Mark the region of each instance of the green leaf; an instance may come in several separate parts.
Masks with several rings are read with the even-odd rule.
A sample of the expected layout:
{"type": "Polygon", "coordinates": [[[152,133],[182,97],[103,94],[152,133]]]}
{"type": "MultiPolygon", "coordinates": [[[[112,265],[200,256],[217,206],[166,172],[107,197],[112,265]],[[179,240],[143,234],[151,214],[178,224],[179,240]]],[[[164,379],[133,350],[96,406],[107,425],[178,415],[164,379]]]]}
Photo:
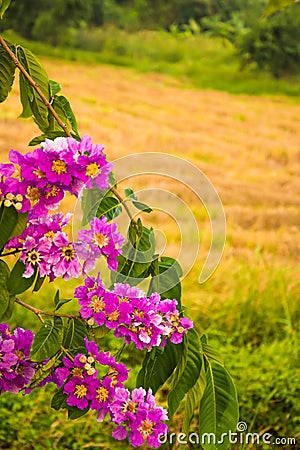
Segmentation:
{"type": "MultiPolygon", "coordinates": [[[[194,385],[188,392],[186,396],[184,413],[183,420],[182,433],[188,436],[190,424],[194,414],[195,409],[199,404],[204,392],[206,385],[206,381],[205,366],[203,362],[201,369],[199,377],[197,381],[194,385]]],[[[181,444],[180,450],[184,450],[186,448],[185,444],[181,444]]]]}
{"type": "Polygon", "coordinates": [[[82,410],[78,408],[74,407],[67,406],[68,412],[68,419],[74,420],[80,417],[81,417],[86,414],[89,410],[89,406],[82,410]]]}
{"type": "Polygon", "coordinates": [[[57,366],[60,362],[60,360],[55,356],[49,360],[46,364],[42,364],[36,371],[30,383],[30,388],[36,387],[36,386],[44,380],[47,376],[51,374],[52,370],[53,367],[57,366]]]}
{"type": "MultiPolygon", "coordinates": [[[[44,95],[47,100],[50,101],[50,93],[48,76],[43,66],[33,53],[24,47],[18,46],[17,53],[18,58],[36,84],[44,95]]],[[[35,121],[41,130],[45,132],[49,126],[48,115],[48,108],[35,90],[30,85],[29,90],[27,89],[22,94],[27,95],[27,99],[30,105],[35,121]]],[[[28,104],[23,104],[23,109],[28,110],[28,104]]],[[[22,81],[28,83],[26,79],[22,81]]]]}
{"type": "Polygon", "coordinates": [[[34,284],[33,292],[38,292],[42,286],[44,282],[46,277],[44,276],[42,277],[38,275],[36,279],[35,286],[34,284]]]}
{"type": "Polygon", "coordinates": [[[14,206],[6,207],[2,204],[1,208],[2,212],[0,222],[0,251],[1,253],[5,245],[8,241],[12,235],[13,231],[16,226],[18,219],[18,214],[15,209],[14,206]]]}
{"type": "Polygon", "coordinates": [[[33,113],[31,107],[31,101],[32,103],[34,97],[32,91],[32,90],[25,77],[21,72],[19,75],[19,77],[20,99],[22,107],[22,111],[19,117],[22,118],[28,118],[32,117],[33,113]]]}
{"type": "Polygon", "coordinates": [[[181,287],[180,276],[182,276],[182,270],[179,264],[175,259],[167,257],[162,257],[158,262],[158,269],[159,273],[157,276],[157,268],[152,265],[152,267],[156,270],[152,270],[151,274],[153,278],[151,279],[148,292],[148,295],[156,291],[160,293],[162,299],[176,299],[178,303],[177,307],[181,312],[181,295],[182,291],[181,287]]]}
{"type": "Polygon", "coordinates": [[[169,413],[171,417],[178,408],[180,403],[189,390],[193,387],[198,380],[203,363],[202,350],[200,339],[198,334],[194,329],[190,329],[185,336],[184,343],[184,348],[180,363],[177,367],[175,377],[176,378],[175,385],[170,392],[168,398],[169,413]]]}
{"type": "Polygon", "coordinates": [[[61,95],[59,96],[55,95],[55,102],[58,102],[64,113],[66,117],[70,123],[74,132],[78,135],[78,128],[76,118],[72,109],[70,103],[67,99],[67,98],[61,95]]]}
{"type": "Polygon", "coordinates": [[[57,82],[53,80],[49,80],[50,95],[53,96],[57,94],[61,91],[61,87],[60,83],[57,82]]]}
{"type": "Polygon", "coordinates": [[[124,191],[126,197],[134,200],[137,200],[137,198],[132,188],[125,188],[124,191]]]}
{"type": "Polygon", "coordinates": [[[0,19],[4,19],[3,18],[5,12],[8,8],[10,6],[11,0],[0,0],[0,19]]]}
{"type": "MultiPolygon", "coordinates": [[[[84,226],[92,220],[96,215],[99,205],[101,201],[104,197],[104,192],[95,187],[90,189],[85,189],[82,196],[82,202],[81,204],[83,213],[82,226],[84,226]]],[[[109,196],[109,192],[105,195],[109,196]]]]}
{"type": "Polygon", "coordinates": [[[61,318],[56,318],[55,323],[48,320],[44,323],[35,336],[31,350],[30,355],[30,359],[35,362],[42,361],[53,356],[59,351],[62,344],[63,334],[63,326],[61,318]]]}
{"type": "Polygon", "coordinates": [[[30,141],[28,145],[31,146],[35,146],[46,140],[44,139],[49,139],[53,140],[57,137],[67,137],[67,134],[61,130],[62,131],[50,131],[52,132],[47,131],[47,132],[39,136],[37,136],[30,141]]]}
{"type": "Polygon", "coordinates": [[[10,272],[8,265],[2,260],[0,260],[0,321],[4,321],[8,320],[11,316],[13,311],[14,303],[14,296],[10,295],[9,290],[8,292],[7,284],[10,272]]]}
{"type": "Polygon", "coordinates": [[[63,388],[64,387],[60,388],[52,398],[51,403],[51,407],[56,410],[62,409],[63,408],[67,408],[66,402],[67,396],[67,395],[63,393],[63,388]]]}
{"type": "Polygon", "coordinates": [[[55,305],[55,309],[56,311],[60,309],[63,305],[68,303],[73,300],[71,299],[73,298],[61,299],[60,300],[59,293],[59,289],[56,293],[54,300],[55,305]]]}
{"type": "Polygon", "coordinates": [[[155,237],[152,229],[149,229],[141,225],[140,220],[136,223],[131,223],[128,230],[128,239],[122,250],[122,255],[118,255],[118,273],[112,273],[111,278],[113,282],[120,282],[124,283],[126,282],[132,285],[136,285],[149,275],[155,249],[155,237]]]}
{"type": "Polygon", "coordinates": [[[10,293],[14,295],[22,293],[31,287],[35,280],[36,274],[37,269],[35,267],[35,271],[34,273],[31,277],[27,278],[23,277],[23,274],[26,268],[24,263],[19,260],[17,260],[11,272],[8,282],[8,288],[10,293]]]}
{"type": "Polygon", "coordinates": [[[181,359],[183,350],[183,343],[179,344],[173,344],[168,340],[164,348],[154,348],[149,352],[146,353],[141,369],[137,376],[136,385],[138,387],[142,386],[146,389],[151,388],[154,394],[155,394],[160,387],[167,381],[172,374],[181,359]]]}
{"type": "Polygon", "coordinates": [[[100,339],[108,334],[111,331],[107,327],[103,325],[104,326],[99,326],[93,327],[92,331],[93,335],[96,339],[100,339]]]}
{"type": "Polygon", "coordinates": [[[207,383],[200,403],[199,424],[199,428],[203,450],[224,450],[229,446],[228,437],[229,431],[235,432],[238,420],[238,406],[236,389],[230,376],[225,367],[218,363],[213,361],[208,361],[208,366],[206,372],[206,377],[207,383]],[[215,443],[218,443],[217,448],[215,443]]]}
{"type": "Polygon", "coordinates": [[[162,256],[160,260],[160,268],[166,270],[172,267],[176,270],[178,277],[178,278],[184,275],[181,267],[179,263],[174,259],[175,258],[162,256]]]}
{"type": "Polygon", "coordinates": [[[146,204],[142,202],[138,201],[132,201],[133,205],[138,209],[143,211],[147,213],[151,213],[152,211],[151,207],[150,207],[146,204]]]}
{"type": "Polygon", "coordinates": [[[0,47],[0,77],[1,81],[0,88],[0,103],[4,101],[7,97],[12,87],[14,80],[16,67],[7,53],[0,47]]]}
{"type": "Polygon", "coordinates": [[[108,221],[112,220],[116,217],[121,214],[122,210],[119,200],[114,197],[109,196],[105,196],[102,200],[98,208],[96,213],[96,217],[100,218],[104,215],[107,217],[108,221]]]}
{"type": "Polygon", "coordinates": [[[264,13],[264,15],[265,17],[270,15],[280,10],[297,2],[297,0],[269,0],[267,7],[264,13]]]}
{"type": "Polygon", "coordinates": [[[0,320],[3,322],[7,322],[11,317],[12,316],[15,304],[15,296],[11,295],[9,295],[9,300],[6,309],[1,316],[1,312],[0,314],[0,320]]]}
{"type": "Polygon", "coordinates": [[[214,361],[222,365],[224,365],[224,361],[223,358],[219,352],[210,345],[206,343],[202,342],[202,344],[203,352],[207,359],[211,361],[214,361]]]}
{"type": "Polygon", "coordinates": [[[13,230],[10,235],[9,239],[10,239],[15,236],[19,236],[24,230],[26,227],[28,220],[28,213],[19,213],[21,212],[17,213],[17,221],[15,226],[13,230]]]}
{"type": "Polygon", "coordinates": [[[68,321],[67,327],[64,334],[63,342],[63,346],[68,349],[71,353],[84,348],[84,339],[88,333],[87,329],[83,321],[79,319],[70,318],[68,321]]]}

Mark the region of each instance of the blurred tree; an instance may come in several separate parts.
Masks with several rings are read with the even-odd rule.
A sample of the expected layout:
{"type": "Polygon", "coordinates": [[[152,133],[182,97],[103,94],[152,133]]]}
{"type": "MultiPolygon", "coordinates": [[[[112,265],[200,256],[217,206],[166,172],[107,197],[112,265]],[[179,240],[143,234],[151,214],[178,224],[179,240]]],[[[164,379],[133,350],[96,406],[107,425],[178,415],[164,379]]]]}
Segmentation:
{"type": "Polygon", "coordinates": [[[48,42],[55,45],[61,43],[61,38],[68,36],[70,29],[90,20],[92,13],[92,0],[42,0],[13,0],[6,14],[6,18],[5,22],[6,28],[11,28],[19,32],[25,37],[48,42]]]}
{"type": "Polygon", "coordinates": [[[259,69],[267,69],[276,77],[293,72],[300,72],[300,3],[295,4],[263,20],[258,21],[255,25],[245,33],[238,37],[235,43],[243,66],[254,63],[259,69]]]}

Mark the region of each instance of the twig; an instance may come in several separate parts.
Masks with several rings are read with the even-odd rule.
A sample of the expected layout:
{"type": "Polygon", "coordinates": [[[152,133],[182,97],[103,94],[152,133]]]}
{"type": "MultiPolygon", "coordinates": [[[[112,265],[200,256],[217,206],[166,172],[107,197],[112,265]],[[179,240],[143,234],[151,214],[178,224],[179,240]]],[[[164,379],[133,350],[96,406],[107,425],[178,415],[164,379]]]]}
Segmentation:
{"type": "Polygon", "coordinates": [[[38,309],[28,304],[17,298],[15,298],[15,302],[19,304],[27,309],[31,311],[35,314],[40,318],[40,316],[45,315],[56,317],[64,317],[77,319],[81,319],[81,316],[74,314],[60,314],[60,313],[44,311],[40,309],[38,309]]]}
{"type": "Polygon", "coordinates": [[[111,186],[110,189],[118,200],[119,200],[122,205],[123,206],[132,222],[136,222],[135,221],[132,215],[130,210],[126,204],[125,201],[115,188],[111,186]]]}
{"type": "Polygon", "coordinates": [[[66,125],[61,119],[54,109],[49,101],[45,96],[41,90],[38,85],[29,74],[15,55],[6,43],[4,39],[0,35],[0,43],[3,48],[7,53],[18,68],[27,80],[40,97],[43,102],[50,111],[53,116],[59,125],[65,132],[71,138],[71,134],[66,125]]]}
{"type": "Polygon", "coordinates": [[[2,253],[1,252],[0,257],[3,257],[13,255],[20,252],[24,250],[25,249],[17,249],[6,253],[2,253]]]}

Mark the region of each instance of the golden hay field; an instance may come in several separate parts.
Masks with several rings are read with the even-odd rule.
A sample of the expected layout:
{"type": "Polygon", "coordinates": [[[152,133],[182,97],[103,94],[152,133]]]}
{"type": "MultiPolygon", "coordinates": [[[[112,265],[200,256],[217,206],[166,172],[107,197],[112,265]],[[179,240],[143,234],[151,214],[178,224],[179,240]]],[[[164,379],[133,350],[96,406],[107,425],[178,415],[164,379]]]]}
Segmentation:
{"type": "MultiPolygon", "coordinates": [[[[299,130],[300,106],[295,99],[280,97],[269,98],[241,95],[233,95],[222,92],[186,89],[183,84],[165,76],[154,74],[138,74],[130,70],[105,66],[85,66],[80,64],[42,59],[50,78],[62,83],[62,93],[70,100],[78,120],[81,135],[88,133],[92,136],[94,142],[103,143],[110,159],[133,153],[149,151],[169,153],[183,157],[197,165],[209,178],[216,188],[223,202],[227,219],[227,245],[224,258],[240,257],[251,258],[255,249],[260,249],[270,260],[283,265],[296,262],[299,255],[300,241],[299,227],[300,223],[300,134],[299,130]]],[[[28,141],[34,136],[40,134],[35,125],[29,120],[16,119],[21,110],[18,98],[17,86],[0,110],[0,149],[3,161],[7,159],[7,151],[11,148],[25,150],[28,141]]],[[[159,183],[172,189],[172,183],[166,180],[159,183]]],[[[196,206],[195,216],[201,220],[201,214],[196,206]]],[[[194,203],[191,195],[189,203],[194,203]]],[[[178,188],[174,183],[175,194],[178,188]]]]}

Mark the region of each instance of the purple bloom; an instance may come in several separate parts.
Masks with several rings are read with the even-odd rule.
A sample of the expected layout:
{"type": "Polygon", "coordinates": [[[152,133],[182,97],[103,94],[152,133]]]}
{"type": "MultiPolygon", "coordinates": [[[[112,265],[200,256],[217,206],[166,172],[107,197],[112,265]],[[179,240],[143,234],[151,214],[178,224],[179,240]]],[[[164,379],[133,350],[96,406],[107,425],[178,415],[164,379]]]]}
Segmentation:
{"type": "Polygon", "coordinates": [[[39,274],[41,277],[48,275],[51,282],[56,277],[61,276],[66,280],[72,277],[77,278],[81,272],[81,266],[79,261],[73,244],[62,230],[70,221],[70,214],[65,217],[62,213],[58,213],[39,218],[30,219],[27,227],[20,236],[14,238],[7,243],[6,248],[17,248],[21,249],[20,259],[25,264],[26,268],[23,277],[31,277],[35,269],[39,269],[39,274]]]}
{"type": "MultiPolygon", "coordinates": [[[[117,223],[107,223],[107,218],[104,216],[100,219],[96,217],[90,222],[90,230],[80,230],[78,234],[78,240],[85,244],[80,248],[77,249],[80,258],[84,259],[88,255],[89,261],[88,259],[88,270],[94,269],[96,257],[104,256],[107,260],[107,264],[110,269],[115,271],[117,268],[117,257],[121,252],[121,248],[124,242],[124,237],[117,232],[117,223]]],[[[87,268],[86,262],[83,269],[87,268]]]]}
{"type": "Polygon", "coordinates": [[[72,138],[68,138],[68,144],[74,155],[80,169],[80,173],[79,178],[83,181],[87,188],[92,187],[93,181],[99,189],[103,190],[109,188],[108,176],[112,169],[112,164],[108,162],[103,152],[104,148],[103,145],[98,144],[94,145],[90,137],[85,134],[79,142],[72,138]]]}
{"type": "Polygon", "coordinates": [[[168,419],[167,412],[163,408],[156,405],[155,399],[150,388],[147,392],[142,388],[137,388],[133,390],[131,394],[126,388],[116,388],[115,400],[111,405],[111,413],[112,421],[118,425],[112,434],[114,438],[121,440],[126,438],[129,432],[129,440],[133,447],[137,447],[147,442],[149,446],[156,448],[160,446],[159,435],[167,433],[167,426],[162,422],[168,419]]]}
{"type": "MultiPolygon", "coordinates": [[[[101,189],[109,188],[108,176],[112,169],[112,164],[108,162],[103,152],[104,147],[100,145],[94,145],[89,136],[84,136],[79,143],[74,138],[57,138],[53,140],[46,139],[40,147],[23,155],[19,151],[10,150],[10,161],[18,166],[19,178],[12,178],[15,174],[15,166],[11,164],[0,164],[0,199],[5,195],[14,196],[21,195],[25,199],[12,201],[18,211],[27,211],[32,208],[31,213],[36,216],[45,216],[49,209],[55,209],[64,197],[65,193],[69,192],[73,195],[78,196],[84,186],[92,187],[93,182],[101,189]]],[[[8,207],[13,199],[5,198],[8,207]]]]}
{"type": "Polygon", "coordinates": [[[33,339],[33,333],[29,330],[24,330],[19,327],[15,329],[14,333],[11,332],[9,326],[6,324],[0,324],[0,393],[7,391],[14,393],[20,392],[30,381],[36,370],[36,363],[32,363],[29,358],[30,350],[33,339]]]}
{"type": "Polygon", "coordinates": [[[92,400],[94,396],[94,391],[97,385],[97,380],[91,377],[87,378],[87,377],[83,378],[79,377],[73,377],[64,385],[63,392],[68,395],[66,402],[69,406],[74,406],[82,410],[86,408],[89,404],[89,400],[92,400]]]}
{"type": "Polygon", "coordinates": [[[81,306],[80,313],[83,318],[88,320],[91,325],[95,323],[100,326],[104,325],[109,329],[114,329],[114,335],[118,338],[123,338],[126,344],[133,342],[139,350],[143,350],[145,348],[149,350],[155,346],[165,346],[166,338],[170,338],[171,342],[176,343],[180,343],[188,330],[194,325],[189,319],[180,317],[179,312],[176,307],[178,301],[174,300],[161,300],[159,293],[153,293],[148,299],[142,291],[135,287],[130,287],[129,285],[116,283],[113,291],[107,290],[103,284],[98,273],[97,281],[91,277],[86,278],[85,285],[77,288],[74,294],[81,306]]]}
{"type": "MultiPolygon", "coordinates": [[[[79,260],[72,242],[70,242],[66,233],[58,231],[55,235],[53,239],[53,246],[51,250],[51,254],[48,261],[51,266],[52,276],[53,278],[61,276],[66,280],[73,278],[79,278],[81,271],[81,266],[79,260]]],[[[51,274],[50,277],[51,280],[51,274]]]]}

